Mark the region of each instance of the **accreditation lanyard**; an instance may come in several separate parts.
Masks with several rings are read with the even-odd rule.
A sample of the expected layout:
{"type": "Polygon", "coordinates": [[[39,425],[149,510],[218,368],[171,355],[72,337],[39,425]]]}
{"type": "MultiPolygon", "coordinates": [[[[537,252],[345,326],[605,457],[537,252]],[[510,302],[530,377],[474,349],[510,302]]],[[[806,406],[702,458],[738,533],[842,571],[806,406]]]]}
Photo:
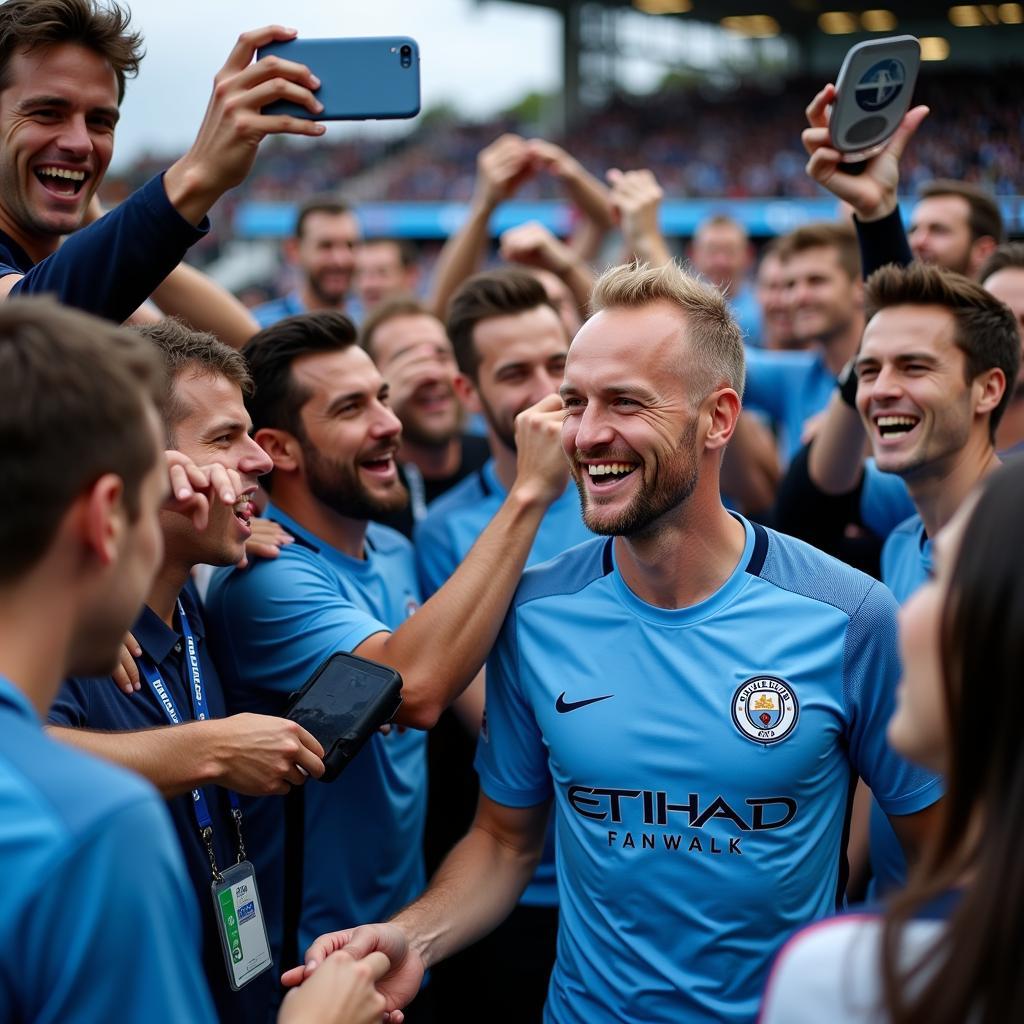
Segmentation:
{"type": "MultiPolygon", "coordinates": [[[[209,719],[209,714],[196,642],[181,601],[177,601],[177,610],[186,648],[188,673],[191,684],[189,688],[195,721],[203,721],[209,719]]],[[[205,845],[210,862],[214,880],[220,881],[222,876],[217,864],[212,841],[213,833],[213,824],[206,796],[199,787],[192,789],[193,807],[201,837],[205,845]]],[[[156,666],[147,656],[140,660],[140,667],[149,685],[172,725],[180,724],[182,719],[172,695],[162,679],[156,666]]],[[[237,864],[245,861],[245,849],[242,834],[242,814],[236,794],[228,789],[231,811],[236,824],[238,847],[237,864]]]]}

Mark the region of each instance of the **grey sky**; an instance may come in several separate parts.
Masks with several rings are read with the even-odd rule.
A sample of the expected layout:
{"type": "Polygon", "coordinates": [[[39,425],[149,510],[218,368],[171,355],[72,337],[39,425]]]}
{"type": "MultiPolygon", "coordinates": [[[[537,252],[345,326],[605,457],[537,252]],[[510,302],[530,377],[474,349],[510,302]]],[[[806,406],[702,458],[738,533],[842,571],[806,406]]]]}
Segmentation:
{"type": "MultiPolygon", "coordinates": [[[[276,22],[296,27],[302,36],[317,37],[403,34],[415,37],[420,44],[423,107],[448,100],[469,113],[485,114],[515,100],[530,89],[555,89],[559,80],[560,28],[552,12],[517,4],[463,0],[253,0],[128,0],[135,25],[145,34],[147,54],[137,80],[129,82],[116,144],[115,168],[147,150],[162,154],[176,154],[188,147],[205,111],[213,79],[240,31],[276,22]]],[[[327,133],[351,130],[346,126],[331,125],[327,133]]]]}

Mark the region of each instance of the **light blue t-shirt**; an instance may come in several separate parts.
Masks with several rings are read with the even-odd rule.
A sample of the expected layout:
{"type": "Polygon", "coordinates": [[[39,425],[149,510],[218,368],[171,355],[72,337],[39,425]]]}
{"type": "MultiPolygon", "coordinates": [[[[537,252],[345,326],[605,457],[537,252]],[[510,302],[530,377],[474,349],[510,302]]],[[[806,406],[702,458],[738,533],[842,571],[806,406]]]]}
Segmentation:
{"type": "Polygon", "coordinates": [[[801,437],[805,422],[825,408],[836,386],[835,375],[828,369],[821,351],[763,351],[746,347],[746,377],[744,405],[765,413],[776,425],[779,431],[779,451],[784,461],[788,462],[802,446],[801,437]]]}
{"type": "Polygon", "coordinates": [[[915,507],[902,477],[892,473],[879,470],[873,458],[865,460],[860,502],[861,522],[883,540],[897,527],[916,512],[915,507]]]}
{"type": "Polygon", "coordinates": [[[761,309],[757,299],[755,290],[748,281],[743,281],[735,292],[726,296],[729,308],[741,329],[745,343],[751,346],[760,348],[764,345],[761,335],[761,309]]]}
{"type": "MultiPolygon", "coordinates": [[[[926,534],[920,517],[916,512],[894,529],[886,539],[881,555],[882,579],[901,605],[926,581],[932,570],[932,543],[926,534]]],[[[907,866],[903,849],[888,819],[878,806],[877,801],[873,801],[871,807],[870,830],[870,855],[872,871],[870,898],[880,898],[901,887],[906,883],[907,866]]]]}
{"type": "MultiPolygon", "coordinates": [[[[270,300],[253,308],[251,312],[261,329],[271,326],[287,317],[305,313],[307,310],[297,289],[281,297],[270,300]]],[[[356,296],[346,298],[344,307],[340,311],[357,325],[363,320],[363,309],[356,296]]]]}
{"type": "Polygon", "coordinates": [[[198,912],[168,815],[155,791],[138,777],[45,737],[36,713],[24,695],[6,679],[0,678],[0,923],[0,1020],[42,1023],[108,1024],[113,1021],[177,1024],[214,1022],[215,1014],[200,963],[200,934],[198,912]]]}
{"type": "Polygon", "coordinates": [[[561,912],[558,951],[545,1013],[546,1024],[635,1020],[655,1024],[735,1024],[754,1021],[771,957],[792,929],[835,911],[841,889],[840,862],[853,780],[864,776],[890,813],[909,813],[933,802],[935,782],[890,751],[885,736],[898,674],[894,600],[881,584],[800,542],[743,521],[746,545],[736,569],[716,593],[693,607],[672,610],[651,606],[633,595],[616,566],[612,539],[594,539],[525,574],[488,665],[487,726],[478,745],[477,766],[484,793],[505,806],[526,807],[554,798],[561,912]]]}
{"type": "MultiPolygon", "coordinates": [[[[245,571],[227,569],[216,572],[207,597],[207,633],[217,658],[229,711],[281,714],[289,694],[296,692],[331,653],[352,650],[373,634],[394,631],[420,604],[412,547],[398,532],[372,522],[367,526],[364,561],[340,553],[271,504],[265,514],[297,538],[273,560],[257,560],[245,571]]],[[[388,918],[424,889],[425,875],[421,847],[426,808],[426,734],[415,729],[393,729],[387,735],[375,734],[334,783],[307,782],[303,788],[305,821],[299,953],[322,932],[388,918]]],[[[284,800],[274,797],[244,799],[248,846],[257,871],[272,945],[276,950],[281,940],[284,888],[284,800]]]]}
{"type": "MultiPolygon", "coordinates": [[[[436,500],[415,530],[416,558],[424,597],[428,598],[447,581],[499,509],[507,494],[496,474],[494,460],[490,459],[484,466],[436,500]]],[[[570,483],[564,493],[550,505],[541,522],[527,560],[527,566],[539,564],[594,536],[583,522],[579,498],[575,486],[570,483]]],[[[541,860],[533,878],[520,899],[523,904],[533,906],[556,906],[558,901],[554,861],[554,828],[549,827],[541,860]]]]}

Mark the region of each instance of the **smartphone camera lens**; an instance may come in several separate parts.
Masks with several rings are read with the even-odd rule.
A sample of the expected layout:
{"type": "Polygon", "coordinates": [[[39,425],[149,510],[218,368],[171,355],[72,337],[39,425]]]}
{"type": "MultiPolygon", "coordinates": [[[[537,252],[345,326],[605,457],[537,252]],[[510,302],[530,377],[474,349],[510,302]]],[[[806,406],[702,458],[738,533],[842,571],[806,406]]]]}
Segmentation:
{"type": "Polygon", "coordinates": [[[402,67],[407,68],[411,66],[412,60],[412,48],[408,45],[403,45],[400,49],[400,62],[402,67]]]}

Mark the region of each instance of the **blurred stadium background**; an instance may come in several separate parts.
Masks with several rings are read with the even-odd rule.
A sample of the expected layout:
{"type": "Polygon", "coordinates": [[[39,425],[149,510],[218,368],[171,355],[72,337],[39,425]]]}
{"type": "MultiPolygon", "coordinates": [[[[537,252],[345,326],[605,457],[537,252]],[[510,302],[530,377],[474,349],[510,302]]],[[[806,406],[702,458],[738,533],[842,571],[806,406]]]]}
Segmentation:
{"type": "MultiPolygon", "coordinates": [[[[338,141],[274,140],[265,146],[248,181],[223,199],[213,215],[214,229],[191,256],[226,285],[253,301],[279,290],[278,240],[291,231],[297,202],[314,192],[336,191],[356,204],[365,236],[402,237],[418,242],[426,264],[460,222],[472,189],[477,151],[505,131],[557,140],[600,178],[609,167],[650,167],[666,191],[661,218],[666,236],[685,240],[710,213],[726,212],[745,224],[753,239],[763,240],[807,221],[834,217],[837,205],[806,178],[800,136],[805,105],[823,83],[834,79],[847,48],[861,40],[905,32],[921,38],[924,59],[914,96],[933,110],[903,159],[902,189],[909,195],[930,177],[951,177],[977,183],[998,195],[1010,235],[1024,235],[1024,79],[1024,4],[963,5],[911,0],[881,8],[847,4],[839,10],[827,0],[724,0],[599,0],[520,0],[552,11],[561,21],[562,89],[550,94],[532,93],[487,120],[467,122],[452,105],[430,105],[399,134],[368,131],[338,141]],[[630,69],[646,68],[643,87],[630,69]]],[[[530,182],[495,214],[492,232],[537,219],[562,236],[570,230],[573,212],[543,178],[530,182]]],[[[106,200],[116,201],[176,157],[173,153],[142,157],[107,180],[106,200]]]]}

